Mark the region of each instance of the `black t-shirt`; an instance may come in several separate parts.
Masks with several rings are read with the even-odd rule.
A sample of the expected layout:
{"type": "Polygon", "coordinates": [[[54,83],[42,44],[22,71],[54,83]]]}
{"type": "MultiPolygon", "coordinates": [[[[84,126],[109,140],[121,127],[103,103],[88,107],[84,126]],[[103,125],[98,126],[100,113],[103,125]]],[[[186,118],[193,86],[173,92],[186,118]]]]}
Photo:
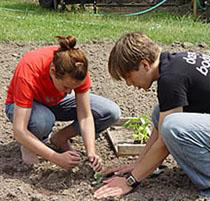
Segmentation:
{"type": "Polygon", "coordinates": [[[175,53],[171,54],[167,52],[163,52],[165,53],[161,53],[160,59],[160,63],[159,67],[160,77],[158,80],[158,98],[160,107],[160,111],[162,112],[179,107],[183,107],[184,112],[210,113],[210,56],[207,55],[190,52],[175,53]]]}

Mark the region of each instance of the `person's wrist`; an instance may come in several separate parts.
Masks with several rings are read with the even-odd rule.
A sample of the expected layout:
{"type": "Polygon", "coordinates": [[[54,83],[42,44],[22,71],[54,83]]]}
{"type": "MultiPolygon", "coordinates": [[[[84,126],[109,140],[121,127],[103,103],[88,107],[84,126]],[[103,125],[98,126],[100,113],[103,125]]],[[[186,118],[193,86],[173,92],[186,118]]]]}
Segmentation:
{"type": "Polygon", "coordinates": [[[58,164],[59,153],[58,153],[54,151],[54,152],[50,154],[49,159],[49,161],[54,162],[52,163],[58,164]]]}
{"type": "Polygon", "coordinates": [[[87,150],[87,156],[90,157],[95,156],[96,155],[95,150],[87,150]]]}
{"type": "Polygon", "coordinates": [[[127,173],[125,176],[126,180],[126,184],[134,189],[135,188],[141,183],[138,181],[137,180],[133,175],[131,172],[127,173]]]}

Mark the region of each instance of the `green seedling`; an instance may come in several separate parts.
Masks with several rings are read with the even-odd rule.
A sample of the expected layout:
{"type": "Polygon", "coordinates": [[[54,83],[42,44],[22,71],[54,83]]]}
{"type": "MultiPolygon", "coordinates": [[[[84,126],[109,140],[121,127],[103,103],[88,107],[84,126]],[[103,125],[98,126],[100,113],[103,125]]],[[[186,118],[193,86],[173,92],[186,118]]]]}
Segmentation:
{"type": "Polygon", "coordinates": [[[94,181],[90,182],[92,183],[90,184],[96,188],[100,188],[103,184],[104,177],[103,174],[99,172],[95,172],[94,177],[94,181]]]}
{"type": "Polygon", "coordinates": [[[99,172],[95,172],[94,177],[94,178],[98,185],[99,184],[102,182],[103,178],[103,174],[99,172]]]}
{"type": "Polygon", "coordinates": [[[146,142],[149,138],[150,132],[150,128],[151,122],[147,116],[144,116],[140,117],[136,117],[129,120],[122,126],[125,128],[129,128],[133,129],[134,132],[133,135],[134,142],[137,142],[142,144],[146,142]]]}

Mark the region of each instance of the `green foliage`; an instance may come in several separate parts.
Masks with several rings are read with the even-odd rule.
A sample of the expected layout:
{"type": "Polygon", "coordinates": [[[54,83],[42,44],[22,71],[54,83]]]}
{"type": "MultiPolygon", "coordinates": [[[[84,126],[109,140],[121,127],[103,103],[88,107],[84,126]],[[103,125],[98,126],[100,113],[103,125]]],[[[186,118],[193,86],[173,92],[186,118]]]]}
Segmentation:
{"type": "Polygon", "coordinates": [[[103,174],[99,172],[95,172],[94,177],[96,184],[100,184],[102,182],[103,178],[103,174]]]}
{"type": "Polygon", "coordinates": [[[206,44],[210,44],[209,35],[209,25],[199,20],[195,20],[192,16],[187,16],[179,17],[167,12],[153,12],[143,15],[133,17],[100,15],[101,13],[94,15],[92,9],[82,12],[55,12],[42,8],[38,5],[38,1],[14,0],[0,0],[0,28],[1,32],[0,37],[0,41],[4,41],[45,42],[56,42],[54,36],[61,35],[74,35],[78,40],[81,43],[92,41],[114,41],[125,32],[139,31],[145,33],[154,40],[163,44],[170,44],[174,42],[190,42],[194,44],[200,44],[201,41],[206,44]]]}
{"type": "Polygon", "coordinates": [[[151,122],[147,116],[141,116],[143,117],[139,117],[133,118],[127,121],[122,127],[129,128],[133,129],[134,133],[133,132],[133,137],[134,141],[136,141],[140,143],[144,143],[148,140],[150,133],[150,128],[151,122]]]}

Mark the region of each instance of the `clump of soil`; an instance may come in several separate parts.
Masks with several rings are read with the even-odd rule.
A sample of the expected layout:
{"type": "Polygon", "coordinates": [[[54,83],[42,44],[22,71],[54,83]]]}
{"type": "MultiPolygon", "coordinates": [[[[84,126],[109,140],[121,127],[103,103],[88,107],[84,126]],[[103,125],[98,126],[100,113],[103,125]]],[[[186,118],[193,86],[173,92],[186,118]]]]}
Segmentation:
{"type": "MultiPolygon", "coordinates": [[[[0,62],[1,66],[0,71],[0,131],[0,200],[9,201],[13,200],[18,201],[56,201],[61,200],[65,201],[94,200],[93,194],[94,188],[90,185],[93,178],[93,172],[88,165],[82,164],[71,172],[67,172],[54,165],[49,162],[42,159],[39,164],[31,167],[24,165],[20,158],[20,152],[18,143],[14,140],[12,130],[12,125],[6,118],[4,111],[4,102],[6,95],[6,90],[19,59],[20,59],[25,52],[41,46],[40,44],[30,44],[0,43],[0,62]]],[[[124,82],[115,82],[110,78],[107,68],[107,62],[110,51],[114,43],[102,42],[95,42],[86,44],[80,46],[86,51],[89,61],[89,66],[92,79],[92,90],[95,94],[104,96],[116,102],[120,107],[122,111],[122,116],[127,116],[150,115],[152,111],[153,105],[157,103],[156,94],[156,88],[155,83],[148,92],[139,91],[131,87],[127,87],[124,82]]],[[[157,200],[162,201],[170,200],[177,201],[199,201],[195,188],[188,178],[177,166],[172,158],[168,157],[164,164],[168,166],[167,170],[157,178],[148,178],[143,181],[137,191],[119,199],[122,201],[128,200],[155,201],[157,200]]],[[[117,158],[106,138],[106,133],[105,131],[97,141],[97,150],[103,159],[105,166],[115,166],[132,162],[133,157],[121,158],[117,158]]],[[[194,47],[194,46],[187,47],[177,43],[169,47],[164,47],[164,49],[172,52],[176,51],[193,50],[203,52],[209,51],[201,46],[194,47]]],[[[81,142],[81,137],[74,138],[73,146],[84,153],[84,147],[81,142]]],[[[56,125],[56,130],[64,126],[64,123],[58,122],[56,125]]]]}

